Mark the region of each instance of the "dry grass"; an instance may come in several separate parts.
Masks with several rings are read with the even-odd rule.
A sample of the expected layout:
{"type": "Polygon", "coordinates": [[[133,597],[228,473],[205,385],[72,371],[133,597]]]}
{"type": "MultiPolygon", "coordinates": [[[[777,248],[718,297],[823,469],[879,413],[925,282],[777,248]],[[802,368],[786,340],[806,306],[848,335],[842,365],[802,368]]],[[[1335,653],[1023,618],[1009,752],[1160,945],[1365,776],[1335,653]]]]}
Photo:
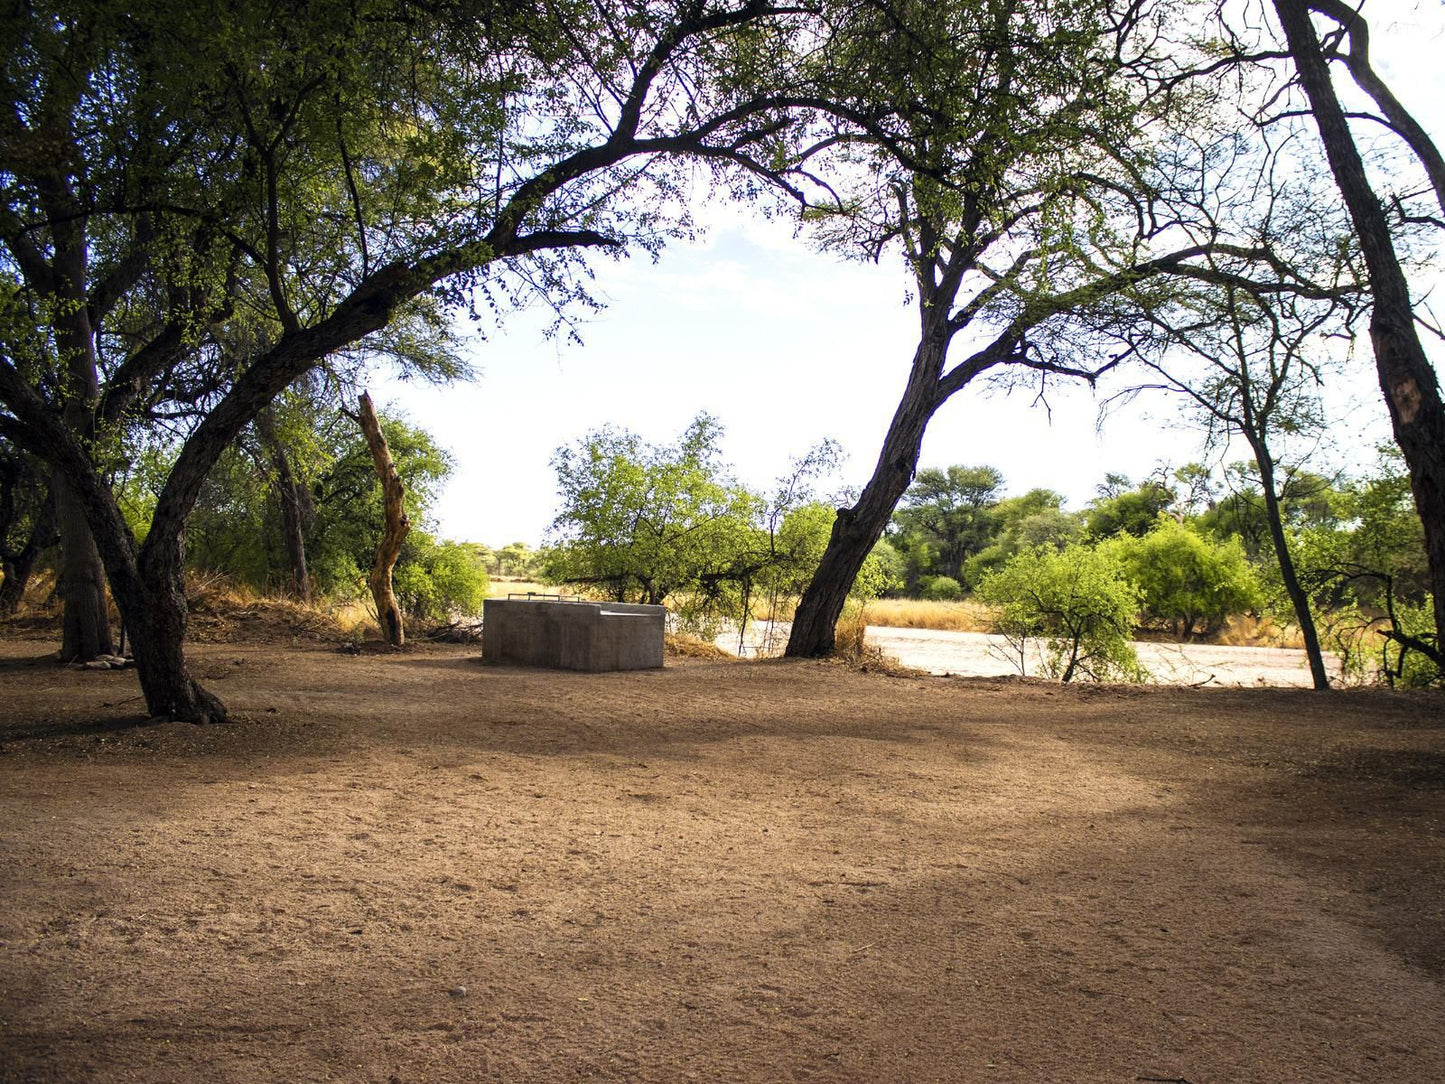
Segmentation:
{"type": "Polygon", "coordinates": [[[7,628],[40,631],[59,630],[62,612],[54,570],[41,568],[35,571],[27,582],[26,589],[14,613],[0,620],[7,628]]]}
{"type": "Polygon", "coordinates": [[[735,656],[707,640],[689,633],[666,633],[664,641],[665,652],[668,656],[679,657],[715,659],[731,659],[735,656]]]}
{"type": "Polygon", "coordinates": [[[1210,642],[1228,646],[1262,646],[1292,648],[1303,648],[1303,640],[1298,628],[1294,625],[1280,626],[1270,617],[1256,617],[1248,615],[1233,615],[1227,621],[1224,627],[1210,642]]]}
{"type": "Polygon", "coordinates": [[[922,672],[903,665],[867,642],[866,631],[869,624],[879,624],[874,618],[871,603],[866,605],[850,601],[835,627],[835,642],[833,658],[866,673],[871,671],[898,676],[916,676],[922,672]]]}
{"type": "Polygon", "coordinates": [[[848,602],[835,627],[835,654],[841,658],[853,660],[861,659],[866,649],[866,632],[869,616],[866,606],[848,602]]]}
{"type": "Polygon", "coordinates": [[[868,602],[867,609],[869,623],[878,626],[925,629],[943,631],[992,632],[994,628],[992,609],[982,603],[971,600],[947,602],[912,599],[882,599],[868,602]]]}
{"type": "Polygon", "coordinates": [[[187,606],[189,613],[189,638],[198,641],[228,641],[238,638],[259,638],[272,641],[301,638],[328,640],[359,639],[376,626],[374,612],[365,601],[303,603],[283,593],[258,591],[217,574],[193,574],[187,577],[187,606]]]}

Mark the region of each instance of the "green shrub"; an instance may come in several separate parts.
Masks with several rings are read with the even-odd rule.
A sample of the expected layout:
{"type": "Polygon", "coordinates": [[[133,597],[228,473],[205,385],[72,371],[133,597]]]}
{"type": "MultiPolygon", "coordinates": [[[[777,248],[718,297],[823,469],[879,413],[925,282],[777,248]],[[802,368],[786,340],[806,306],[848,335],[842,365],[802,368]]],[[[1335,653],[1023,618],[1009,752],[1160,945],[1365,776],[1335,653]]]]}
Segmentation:
{"type": "Polygon", "coordinates": [[[1265,600],[1256,573],[1248,562],[1238,537],[1222,542],[1168,516],[1160,516],[1153,529],[1142,537],[1119,536],[1100,545],[1113,553],[1129,579],[1139,588],[1144,616],[1168,622],[1179,639],[1216,633],[1230,615],[1258,610],[1265,600]]]}
{"type": "Polygon", "coordinates": [[[955,601],[961,599],[963,595],[963,588],[956,579],[943,575],[922,578],[920,582],[920,598],[931,601],[955,601]]]}
{"type": "Polygon", "coordinates": [[[393,585],[399,603],[408,615],[423,620],[444,621],[458,615],[471,616],[479,614],[486,596],[489,582],[484,559],[475,548],[465,543],[438,541],[426,533],[414,531],[408,537],[393,573],[393,585]]]}
{"type": "Polygon", "coordinates": [[[1129,642],[1140,597],[1116,556],[1109,549],[1073,543],[1060,550],[1045,546],[1025,550],[982,579],[978,593],[983,600],[999,607],[998,628],[1008,641],[1022,673],[1025,669],[1030,640],[1043,641],[1043,674],[1068,682],[1081,675],[1097,680],[1143,681],[1147,676],[1129,642]]]}

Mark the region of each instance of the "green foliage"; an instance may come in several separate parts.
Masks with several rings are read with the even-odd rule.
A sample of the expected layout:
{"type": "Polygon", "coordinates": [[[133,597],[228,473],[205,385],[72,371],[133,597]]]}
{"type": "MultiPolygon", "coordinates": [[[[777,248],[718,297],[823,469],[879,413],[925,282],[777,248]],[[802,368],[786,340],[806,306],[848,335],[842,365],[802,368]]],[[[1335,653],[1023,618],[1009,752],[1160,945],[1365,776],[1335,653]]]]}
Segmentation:
{"type": "Polygon", "coordinates": [[[957,580],[951,577],[942,575],[926,577],[920,582],[919,597],[926,600],[935,601],[956,601],[963,597],[963,589],[957,580]]]}
{"type": "Polygon", "coordinates": [[[894,515],[893,524],[898,534],[909,539],[910,549],[928,548],[931,571],[956,579],[961,576],[964,562],[984,547],[992,534],[989,511],[997,503],[1004,481],[1002,474],[991,466],[951,466],[944,470],[929,468],[920,471],[894,515]]]}
{"type": "Polygon", "coordinates": [[[173,448],[147,443],[131,450],[129,460],[117,474],[114,483],[114,491],[125,522],[138,542],[143,542],[147,534],[159,494],[174,462],[175,452],[173,448]]]}
{"type": "MultiPolygon", "coordinates": [[[[303,534],[311,580],[322,595],[345,598],[362,596],[384,520],[384,503],[372,456],[355,421],[336,410],[305,411],[292,403],[296,415],[277,417],[277,435],[288,453],[290,468],[302,484],[310,504],[303,534]]],[[[187,559],[191,567],[225,574],[259,590],[274,589],[290,582],[274,451],[251,432],[226,452],[208,476],[187,529],[187,559]]],[[[393,573],[399,601],[415,616],[440,619],[455,611],[477,613],[486,590],[486,565],[480,554],[463,544],[437,541],[425,532],[431,507],[452,470],[452,459],[425,431],[396,418],[383,418],[380,423],[405,488],[404,507],[413,525],[393,573]]],[[[122,491],[139,494],[125,505],[144,515],[146,486],[169,469],[163,459],[153,470],[143,458],[122,491]]]]}
{"type": "MultiPolygon", "coordinates": [[[[381,487],[369,449],[355,423],[346,418],[339,421],[333,435],[327,466],[310,482],[315,511],[305,535],[313,577],[322,593],[362,592],[384,524],[384,503],[381,487]]],[[[403,505],[414,531],[424,530],[430,519],[430,509],[454,466],[450,456],[427,432],[398,419],[383,417],[379,421],[405,489],[403,505]]],[[[392,575],[403,575],[407,552],[405,548],[392,575]]]]}
{"type": "Polygon", "coordinates": [[[1097,681],[1116,680],[1141,681],[1147,676],[1129,643],[1140,598],[1117,558],[1106,548],[1071,543],[1061,550],[1046,546],[1032,548],[1015,555],[1002,568],[985,574],[977,592],[984,601],[1000,608],[997,624],[1024,671],[1031,641],[1041,640],[1044,648],[1043,673],[1067,683],[1082,674],[1097,681]]]}
{"type": "Polygon", "coordinates": [[[906,559],[889,538],[879,539],[860,573],[857,589],[864,598],[892,597],[902,590],[907,583],[909,571],[906,559]],[[865,582],[865,575],[871,577],[865,582]]]}
{"type": "Polygon", "coordinates": [[[1359,680],[1420,685],[1440,683],[1445,677],[1419,646],[1434,646],[1435,635],[1423,530],[1398,450],[1392,446],[1383,448],[1375,475],[1349,484],[1335,494],[1331,521],[1310,523],[1291,531],[1301,581],[1310,592],[1316,609],[1330,612],[1324,637],[1344,660],[1346,671],[1359,680]]]}
{"type": "MultiPolygon", "coordinates": [[[[673,602],[684,625],[704,629],[718,617],[746,620],[758,598],[794,596],[806,586],[830,537],[834,511],[811,497],[811,481],[835,465],[836,447],[827,443],[798,462],[770,500],[735,482],[718,449],[722,429],[715,419],[701,413],[674,445],[650,446],[632,432],[601,428],[553,455],[562,507],[550,530],[542,568],[547,581],[598,588],[619,601],[673,602]]],[[[855,583],[855,590],[877,592],[889,584],[880,559],[871,556],[855,583]]]]}
{"type": "MultiPolygon", "coordinates": [[[[1251,560],[1263,565],[1275,563],[1258,469],[1253,462],[1235,462],[1225,469],[1227,492],[1199,512],[1199,526],[1217,537],[1239,536],[1251,560]]],[[[1347,498],[1331,479],[1313,472],[1298,469],[1285,472],[1279,484],[1279,500],[1282,520],[1286,529],[1297,532],[1337,524],[1342,514],[1349,515],[1340,503],[1347,498]]]]}
{"type": "Polygon", "coordinates": [[[1089,537],[1098,540],[1112,537],[1121,533],[1140,538],[1154,529],[1160,514],[1173,504],[1175,497],[1174,491],[1159,481],[1149,480],[1132,489],[1123,488],[1129,485],[1128,479],[1118,475],[1109,475],[1098,499],[1093,502],[1085,516],[1085,528],[1089,537]]]}
{"type": "Polygon", "coordinates": [[[1051,490],[1036,488],[1018,497],[999,500],[990,511],[989,521],[992,532],[990,544],[968,560],[964,568],[964,581],[975,590],[988,572],[1001,568],[1014,556],[1028,549],[1043,546],[1061,546],[1076,538],[1080,530],[1078,516],[1062,511],[1063,496],[1051,490]]]}
{"type": "Polygon", "coordinates": [[[513,542],[494,551],[489,551],[489,567],[496,575],[526,580],[542,574],[542,558],[525,542],[513,542]]]}
{"type": "Polygon", "coordinates": [[[633,598],[657,605],[678,590],[697,586],[706,572],[719,565],[725,566],[746,542],[736,528],[751,521],[756,500],[727,476],[716,445],[722,430],[716,420],[703,413],[691,423],[676,446],[647,446],[636,434],[608,427],[592,432],[577,444],[559,449],[552,459],[562,507],[553,524],[543,573],[553,582],[581,584],[604,590],[619,602],[633,598]]]}
{"type": "Polygon", "coordinates": [[[1100,545],[1110,551],[1139,590],[1145,617],[1168,621],[1179,639],[1216,633],[1229,615],[1257,610],[1264,600],[1255,570],[1247,562],[1241,542],[1236,538],[1221,542],[1201,532],[1196,526],[1162,515],[1156,521],[1154,528],[1141,538],[1121,535],[1100,545]]]}
{"type": "Polygon", "coordinates": [[[414,530],[408,534],[393,574],[393,586],[399,603],[409,616],[422,620],[443,621],[458,615],[470,616],[480,614],[489,583],[484,560],[475,547],[469,544],[437,539],[425,532],[414,530]]]}

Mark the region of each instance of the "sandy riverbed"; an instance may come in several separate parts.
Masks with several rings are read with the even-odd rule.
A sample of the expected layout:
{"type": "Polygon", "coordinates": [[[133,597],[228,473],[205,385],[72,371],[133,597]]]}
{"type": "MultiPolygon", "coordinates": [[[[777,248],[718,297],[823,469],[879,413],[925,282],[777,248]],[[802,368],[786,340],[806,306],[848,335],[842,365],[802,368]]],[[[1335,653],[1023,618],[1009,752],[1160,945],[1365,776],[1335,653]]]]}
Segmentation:
{"type": "MultiPolygon", "coordinates": [[[[1310,679],[1303,651],[1297,649],[1146,642],[1136,642],[1138,657],[1155,683],[1173,685],[1206,685],[1229,687],[1309,687],[1310,679]]],[[[1002,636],[982,633],[868,626],[867,641],[904,665],[933,674],[978,677],[1006,676],[1019,673],[1019,668],[1002,636]]],[[[744,655],[780,653],[787,637],[788,625],[780,623],[770,628],[761,624],[750,628],[744,644],[744,655]]],[[[1024,663],[1029,676],[1040,672],[1041,657],[1036,643],[1024,663]]],[[[739,646],[736,632],[719,637],[717,644],[735,653],[739,646]]],[[[1332,670],[1338,672],[1338,660],[1329,659],[1332,670]]]]}

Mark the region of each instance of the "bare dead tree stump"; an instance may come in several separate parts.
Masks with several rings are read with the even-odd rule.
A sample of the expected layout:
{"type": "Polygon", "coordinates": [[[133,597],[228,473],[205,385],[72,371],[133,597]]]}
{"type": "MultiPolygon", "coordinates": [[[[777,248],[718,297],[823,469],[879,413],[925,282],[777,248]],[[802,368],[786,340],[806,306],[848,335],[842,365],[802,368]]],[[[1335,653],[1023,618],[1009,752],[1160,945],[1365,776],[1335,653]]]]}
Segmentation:
{"type": "Polygon", "coordinates": [[[364,392],[360,396],[358,418],[383,488],[385,523],[368,581],[376,607],[383,638],[393,647],[400,648],[405,643],[402,617],[393,592],[392,571],[411,525],[403,507],[404,487],[395,466],[368,393],[364,392]]]}

